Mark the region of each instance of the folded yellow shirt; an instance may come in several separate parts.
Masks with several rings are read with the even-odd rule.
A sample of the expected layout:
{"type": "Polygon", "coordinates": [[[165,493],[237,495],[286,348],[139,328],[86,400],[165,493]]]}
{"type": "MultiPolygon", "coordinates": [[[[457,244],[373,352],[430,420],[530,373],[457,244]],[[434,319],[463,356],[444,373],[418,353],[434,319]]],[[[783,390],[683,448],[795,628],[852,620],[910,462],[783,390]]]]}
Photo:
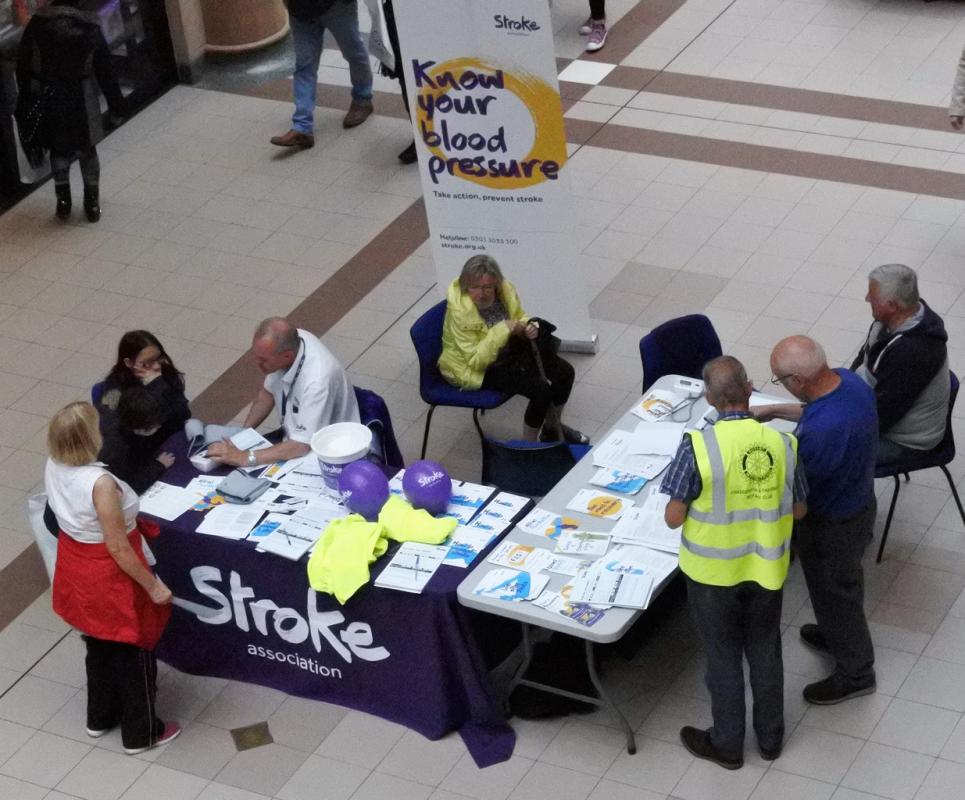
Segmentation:
{"type": "Polygon", "coordinates": [[[315,591],[329,593],[335,596],[342,605],[362,586],[370,580],[369,565],[386,552],[388,544],[382,523],[368,522],[361,515],[353,514],[347,517],[333,520],[326,528],[309,560],[307,568],[309,583],[315,591]]]}
{"type": "Polygon", "coordinates": [[[435,518],[423,509],[414,509],[412,505],[397,495],[391,495],[380,512],[378,520],[384,527],[386,536],[400,542],[412,541],[429,544],[438,545],[445,541],[457,526],[457,520],[452,517],[435,518]]]}

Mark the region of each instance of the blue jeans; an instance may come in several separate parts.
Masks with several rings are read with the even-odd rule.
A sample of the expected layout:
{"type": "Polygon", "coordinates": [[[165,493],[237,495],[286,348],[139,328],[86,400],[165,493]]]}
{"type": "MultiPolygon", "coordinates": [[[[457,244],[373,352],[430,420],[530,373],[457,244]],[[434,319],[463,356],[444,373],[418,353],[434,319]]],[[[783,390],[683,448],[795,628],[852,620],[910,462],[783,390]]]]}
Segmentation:
{"type": "Polygon", "coordinates": [[[293,130],[308,134],[313,133],[313,125],[319,62],[323,47],[323,37],[326,29],[331,31],[345,59],[349,63],[353,101],[362,102],[371,101],[373,81],[368,52],[359,30],[357,2],[344,3],[337,0],[327,12],[311,20],[302,20],[292,16],[290,20],[295,54],[295,68],[293,78],[293,89],[295,108],[292,123],[293,130]]]}

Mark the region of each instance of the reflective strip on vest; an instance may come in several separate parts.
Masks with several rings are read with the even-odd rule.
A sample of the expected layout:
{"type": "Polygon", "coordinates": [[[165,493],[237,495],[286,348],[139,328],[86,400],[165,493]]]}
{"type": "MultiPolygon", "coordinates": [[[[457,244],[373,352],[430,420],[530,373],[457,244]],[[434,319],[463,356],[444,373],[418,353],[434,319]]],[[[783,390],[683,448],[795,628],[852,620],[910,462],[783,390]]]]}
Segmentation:
{"type": "MultiPolygon", "coordinates": [[[[701,511],[690,505],[687,516],[699,522],[724,526],[734,523],[757,521],[764,523],[776,523],[793,512],[793,479],[796,457],[789,438],[782,433],[781,437],[785,446],[785,478],[779,509],[747,509],[727,511],[725,476],[722,454],[715,434],[710,428],[701,432],[707,452],[712,480],[711,511],[701,511]]],[[[682,535],[682,546],[696,555],[717,560],[728,560],[741,558],[748,555],[756,555],[768,561],[777,561],[784,557],[790,549],[790,537],[785,538],[777,547],[767,547],[755,541],[748,542],[738,547],[722,548],[700,545],[682,535]]]]}
{"type": "Polygon", "coordinates": [[[784,434],[780,434],[785,446],[785,481],[779,507],[775,509],[747,509],[727,511],[725,477],[722,455],[718,441],[710,429],[706,429],[701,432],[707,452],[712,476],[711,511],[703,511],[690,507],[687,515],[696,521],[719,525],[727,525],[738,522],[755,521],[774,523],[793,512],[793,468],[796,458],[790,441],[784,434]]]}

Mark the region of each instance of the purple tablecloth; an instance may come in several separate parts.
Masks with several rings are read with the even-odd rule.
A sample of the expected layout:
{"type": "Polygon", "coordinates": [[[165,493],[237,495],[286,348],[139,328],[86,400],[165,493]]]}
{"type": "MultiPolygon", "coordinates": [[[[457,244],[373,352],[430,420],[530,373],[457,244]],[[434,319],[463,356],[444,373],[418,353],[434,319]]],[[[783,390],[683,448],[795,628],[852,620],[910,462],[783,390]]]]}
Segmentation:
{"type": "MultiPolygon", "coordinates": [[[[254,544],[194,533],[203,515],[191,510],[173,522],[160,522],[163,534],[150,545],[157,558],[157,572],[180,600],[194,610],[176,607],[156,654],[180,671],[255,683],[296,695],[351,707],[404,725],[434,740],[456,729],[480,768],[509,759],[516,740],[489,682],[465,609],[456,600],[456,589],[466,570],[442,566],[420,596],[366,585],[342,607],[331,595],[316,593],[308,587],[305,558],[295,562],[255,550],[254,544]]],[[[183,436],[176,436],[165,446],[178,454],[178,462],[162,477],[165,482],[184,486],[197,474],[184,456],[183,436]]],[[[373,579],[388,560],[386,555],[372,567],[373,579]]]]}

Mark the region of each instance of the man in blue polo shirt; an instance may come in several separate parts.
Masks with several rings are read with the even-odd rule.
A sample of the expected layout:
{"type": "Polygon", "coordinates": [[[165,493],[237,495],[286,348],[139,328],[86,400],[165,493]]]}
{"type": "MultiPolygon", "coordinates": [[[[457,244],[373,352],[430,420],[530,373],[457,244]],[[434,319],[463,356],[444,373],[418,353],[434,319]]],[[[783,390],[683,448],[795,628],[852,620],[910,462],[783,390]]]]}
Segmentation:
{"type": "Polygon", "coordinates": [[[808,516],[796,524],[795,541],[817,622],[801,626],[801,639],[812,648],[829,653],[836,660],[835,670],[828,678],[806,686],[803,693],[808,702],[827,706],[876,691],[873,648],[863,606],[864,586],[861,556],[872,538],[875,517],[874,470],[879,436],[875,396],[868,385],[848,369],[829,369],[823,348],[806,336],[791,336],[778,342],[769,360],[775,383],[780,383],[803,404],[758,407],[753,410],[758,419],[775,418],[798,419],[799,453],[809,485],[808,516]]]}

